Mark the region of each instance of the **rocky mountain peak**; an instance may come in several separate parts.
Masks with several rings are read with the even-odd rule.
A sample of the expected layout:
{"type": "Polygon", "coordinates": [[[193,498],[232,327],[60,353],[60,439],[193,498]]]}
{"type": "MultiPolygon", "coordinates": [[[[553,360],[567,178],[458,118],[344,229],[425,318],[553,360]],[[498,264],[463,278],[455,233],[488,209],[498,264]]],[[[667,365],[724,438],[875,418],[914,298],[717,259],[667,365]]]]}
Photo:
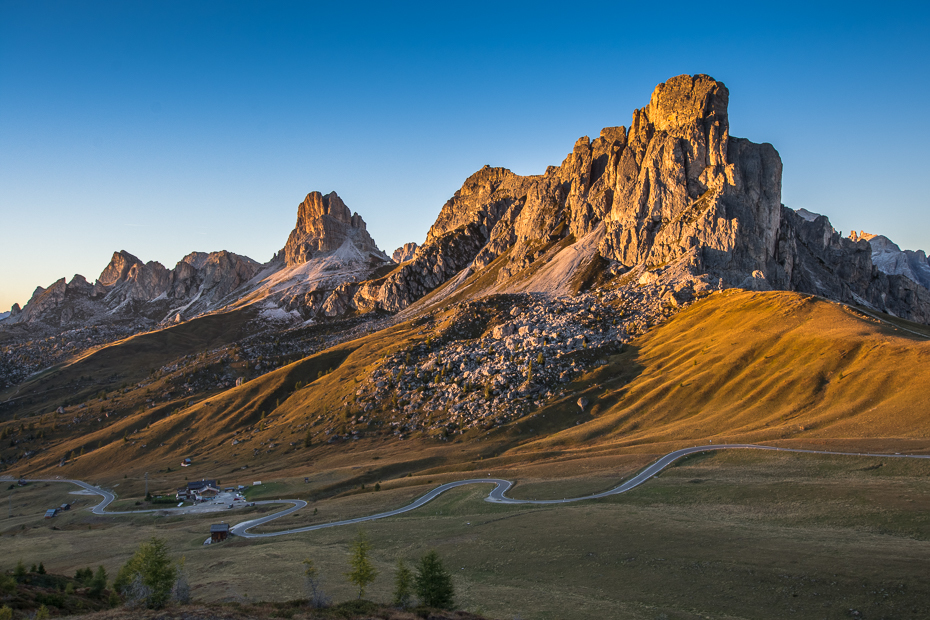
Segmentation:
{"type": "Polygon", "coordinates": [[[198,252],[196,251],[190,253],[181,260],[181,262],[186,263],[196,270],[202,269],[213,253],[198,252]]]}
{"type": "Polygon", "coordinates": [[[118,252],[114,252],[110,262],[100,275],[98,281],[101,285],[109,287],[119,282],[127,280],[130,276],[130,272],[135,265],[142,266],[142,261],[135,256],[124,250],[118,252]]]}
{"type": "Polygon", "coordinates": [[[286,265],[290,267],[304,263],[317,255],[336,251],[348,240],[363,254],[368,253],[383,260],[387,260],[367,231],[367,225],[358,213],[353,214],[335,191],[325,195],[315,191],[308,194],[304,201],[299,205],[297,222],[283,250],[286,265]]]}
{"type": "Polygon", "coordinates": [[[375,306],[391,311],[401,310],[454,277],[450,290],[501,257],[494,279],[483,278],[487,292],[566,294],[579,274],[603,272],[649,280],[685,300],[712,289],[728,287],[793,290],[814,293],[845,302],[865,304],[918,321],[930,321],[930,291],[913,285],[928,266],[923,253],[908,256],[906,271],[902,259],[884,266],[873,242],[871,258],[867,243],[840,239],[825,217],[802,210],[796,212],[781,205],[782,161],[772,145],[730,136],[727,86],[707,74],[676,76],[656,86],[647,105],[634,111],[630,127],[606,127],[597,138],[580,137],[560,166],[549,166],[542,175],[520,176],[504,168],[482,167],[443,206],[424,243],[410,260],[378,283],[364,288],[364,298],[346,305],[359,308],[375,306]]]}
{"type": "Polygon", "coordinates": [[[729,92],[725,85],[706,75],[700,74],[694,76],[684,75],[676,76],[657,86],[652,95],[649,105],[643,111],[647,120],[653,124],[658,131],[670,131],[691,126],[695,124],[718,123],[724,128],[728,128],[728,102],[729,92]]]}

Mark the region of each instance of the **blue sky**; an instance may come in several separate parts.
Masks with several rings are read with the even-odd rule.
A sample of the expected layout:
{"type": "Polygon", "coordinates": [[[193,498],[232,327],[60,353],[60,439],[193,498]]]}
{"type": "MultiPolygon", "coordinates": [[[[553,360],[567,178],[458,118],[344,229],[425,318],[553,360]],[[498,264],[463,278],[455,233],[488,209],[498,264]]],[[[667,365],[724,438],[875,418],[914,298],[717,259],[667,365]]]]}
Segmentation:
{"type": "Polygon", "coordinates": [[[364,218],[378,245],[389,252],[406,241],[421,242],[442,205],[471,173],[487,163],[531,175],[561,161],[580,135],[596,136],[602,126],[629,124],[633,110],[646,104],[656,84],[681,73],[708,73],[729,86],[731,135],[774,144],[784,161],[783,203],[827,214],[837,229],[883,233],[906,249],[930,249],[930,195],[925,188],[929,165],[930,25],[926,3],[887,3],[877,12],[874,4],[781,2],[761,9],[750,3],[588,3],[466,4],[358,3],[351,5],[275,2],[0,2],[0,310],[27,301],[34,288],[80,272],[92,281],[120,248],[171,267],[190,251],[230,250],[264,262],[283,245],[296,218],[296,206],[310,190],[335,191],[364,218]]]}

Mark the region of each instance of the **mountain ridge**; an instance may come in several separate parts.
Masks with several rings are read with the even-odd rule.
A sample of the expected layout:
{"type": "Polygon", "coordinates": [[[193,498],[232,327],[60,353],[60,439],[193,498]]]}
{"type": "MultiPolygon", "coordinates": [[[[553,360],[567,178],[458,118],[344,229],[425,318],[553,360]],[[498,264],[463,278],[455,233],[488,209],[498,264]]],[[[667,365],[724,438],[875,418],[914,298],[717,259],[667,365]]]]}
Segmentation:
{"type": "Polygon", "coordinates": [[[490,295],[542,295],[553,299],[589,289],[635,288],[641,317],[659,315],[662,307],[680,308],[714,291],[729,288],[794,291],[811,294],[930,324],[930,291],[921,283],[925,254],[907,255],[880,236],[841,238],[826,217],[781,205],[782,162],[774,146],[731,136],[728,117],[729,91],[723,83],[703,74],[677,76],[657,85],[645,107],[633,111],[630,126],[606,126],[594,140],[581,136],[561,164],[536,175],[520,176],[505,168],[486,166],[470,175],[439,212],[422,245],[408,243],[389,257],[377,247],[359,213],[353,213],[336,193],[310,192],[298,206],[296,222],[282,249],[265,265],[229,252],[189,253],[170,270],[156,262],[144,262],[124,250],[116,253],[93,285],[80,275],[39,288],[23,309],[15,305],[0,327],[14,342],[0,356],[0,367],[19,378],[72,354],[128,335],[209,314],[256,307],[253,331],[268,333],[357,317],[376,323],[389,314],[399,321],[441,308],[444,303],[475,301],[490,295]],[[25,344],[42,338],[41,355],[33,355],[25,344]],[[61,347],[60,334],[77,332],[61,347]]]}

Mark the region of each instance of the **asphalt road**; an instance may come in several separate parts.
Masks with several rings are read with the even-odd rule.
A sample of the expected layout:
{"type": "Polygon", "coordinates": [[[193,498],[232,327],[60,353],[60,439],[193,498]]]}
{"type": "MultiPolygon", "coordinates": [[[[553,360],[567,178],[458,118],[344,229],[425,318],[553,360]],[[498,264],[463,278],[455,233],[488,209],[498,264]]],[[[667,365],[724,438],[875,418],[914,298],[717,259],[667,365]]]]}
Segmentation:
{"type": "MultiPolygon", "coordinates": [[[[204,514],[223,511],[220,507],[232,503],[227,499],[218,499],[208,503],[191,506],[179,507],[170,507],[139,510],[107,511],[106,509],[116,498],[115,494],[104,489],[79,480],[59,478],[51,478],[39,479],[29,478],[27,482],[60,482],[74,484],[96,495],[100,495],[103,499],[100,503],[90,508],[91,512],[98,515],[115,515],[157,513],[204,514]]],[[[300,502],[302,500],[279,500],[281,501],[255,502],[260,503],[300,502]]],[[[14,480],[8,477],[0,477],[0,480],[14,480]]],[[[245,506],[238,505],[237,509],[245,506]]]]}
{"type": "MultiPolygon", "coordinates": [[[[296,512],[307,505],[305,501],[296,499],[259,501],[255,504],[292,504],[289,508],[266,516],[242,522],[230,528],[230,533],[246,538],[262,538],[280,536],[361,523],[399,515],[421,507],[450,489],[473,484],[495,484],[485,501],[503,504],[530,504],[537,505],[560,504],[597,499],[627,492],[649,480],[680,458],[692,454],[725,449],[753,449],[797,453],[894,458],[930,459],[930,455],[917,455],[821,451],[783,448],[751,444],[708,444],[674,451],[662,457],[625,482],[609,490],[600,493],[570,498],[547,500],[528,500],[508,498],[505,493],[514,485],[511,481],[487,477],[450,482],[437,487],[406,506],[394,510],[356,518],[266,533],[249,533],[250,530],[296,512]]],[[[94,514],[103,515],[136,514],[151,512],[186,512],[190,508],[172,508],[132,511],[106,511],[106,507],[115,500],[115,494],[82,481],[58,478],[54,479],[33,479],[29,481],[65,482],[74,484],[103,497],[102,501],[91,509],[94,514]]]]}

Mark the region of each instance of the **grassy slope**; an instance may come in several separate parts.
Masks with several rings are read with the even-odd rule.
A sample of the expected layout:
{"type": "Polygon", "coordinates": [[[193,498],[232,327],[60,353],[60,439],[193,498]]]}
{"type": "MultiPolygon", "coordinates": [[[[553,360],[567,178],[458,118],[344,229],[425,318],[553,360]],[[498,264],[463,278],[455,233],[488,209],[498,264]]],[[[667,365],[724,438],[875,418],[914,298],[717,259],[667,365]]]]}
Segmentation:
{"type": "MultiPolygon", "coordinates": [[[[365,525],[373,545],[372,557],[380,574],[366,596],[376,601],[390,600],[395,560],[413,560],[435,547],[453,572],[459,607],[498,617],[551,618],[848,618],[852,608],[871,618],[925,618],[930,611],[930,591],[925,576],[930,569],[929,462],[735,451],[692,456],[631,493],[599,501],[557,506],[506,506],[481,501],[488,488],[468,487],[451,492],[418,511],[365,525]]],[[[166,539],[175,558],[184,557],[196,600],[289,600],[302,595],[301,560],[311,556],[324,579],[325,591],[339,601],[355,596],[344,576],[356,528],[337,528],[277,539],[237,540],[206,548],[201,545],[212,522],[250,518],[252,509],[186,518],[156,516],[96,517],[83,510],[92,500],[76,495],[81,504],[54,520],[42,520],[41,510],[68,497],[65,484],[39,485],[13,490],[12,515],[0,528],[8,568],[20,558],[27,564],[40,561],[52,572],[71,574],[79,567],[103,564],[112,575],[143,539],[155,534],[166,539]]],[[[314,502],[321,515],[344,516],[359,509],[360,496],[314,502]]],[[[365,495],[371,511],[391,507],[400,497],[384,492],[365,495]]]]}
{"type": "MultiPolygon", "coordinates": [[[[421,438],[398,442],[379,423],[380,412],[366,413],[366,440],[327,446],[322,430],[347,424],[352,394],[385,354],[425,338],[435,328],[409,322],[364,337],[294,363],[177,412],[146,412],[144,421],[131,416],[117,425],[65,442],[31,460],[30,471],[55,466],[62,453],[86,445],[105,444],[55,473],[104,479],[116,470],[131,472],[173,467],[186,455],[211,467],[193,475],[221,476],[247,465],[253,475],[301,476],[308,466],[337,469],[330,492],[411,474],[451,474],[480,466],[513,471],[532,463],[555,475],[570,477],[589,473],[602,456],[631,453],[647,456],[703,441],[792,441],[840,448],[850,444],[894,451],[930,448],[930,390],[925,389],[930,344],[923,338],[865,318],[850,309],[815,298],[789,293],[725,292],[707,298],[641,338],[623,352],[570,386],[568,395],[504,429],[443,442],[421,438]],[[264,427],[245,442],[233,447],[235,432],[256,428],[264,413],[264,427]],[[151,426],[133,437],[138,445],[121,442],[123,428],[151,426]],[[346,469],[377,455],[384,457],[361,473],[346,469]],[[313,448],[302,448],[306,425],[315,436],[313,448]],[[584,394],[592,404],[580,415],[575,400],[584,394]],[[580,458],[590,465],[575,467],[568,463],[580,458]],[[308,385],[295,391],[297,381],[308,385]]],[[[178,471],[164,476],[166,488],[184,480],[178,471]]],[[[446,319],[438,314],[433,326],[442,326],[446,319]]]]}
{"type": "Polygon", "coordinates": [[[643,371],[630,382],[611,380],[617,372],[608,367],[594,374],[605,388],[596,396],[601,409],[593,421],[541,440],[536,446],[577,446],[608,443],[617,447],[659,443],[690,443],[712,437],[716,441],[829,440],[898,439],[902,445],[930,446],[930,370],[930,341],[867,318],[841,305],[791,293],[731,292],[711,296],[638,340],[637,362],[643,371]]]}
{"type": "MultiPolygon", "coordinates": [[[[827,447],[868,446],[895,451],[925,449],[930,445],[927,410],[927,341],[823,300],[786,293],[729,292],[709,297],[643,337],[571,387],[572,394],[504,430],[460,443],[371,437],[346,444],[290,448],[283,438],[302,439],[294,426],[342,413],[342,402],[385,353],[426,336],[428,326],[403,324],[284,367],[151,425],[146,441],[193,437],[194,443],[141,450],[115,442],[54,473],[110,481],[123,498],[141,494],[143,471],[151,471],[150,485],[169,488],[186,477],[219,476],[224,483],[281,480],[264,494],[310,498],[319,512],[292,517],[294,524],[341,518],[396,507],[425,489],[469,471],[519,480],[513,495],[540,499],[609,488],[659,452],[705,440],[776,441],[827,447]],[[254,424],[265,410],[267,429],[237,449],[229,441],[235,428],[254,424]],[[195,467],[162,475],[153,471],[175,461],[189,449],[199,454],[195,467]],[[252,447],[274,438],[284,444],[276,450],[252,458],[252,447]],[[574,402],[583,393],[593,402],[581,416],[574,402]],[[310,381],[310,386],[294,391],[295,381],[310,381]],[[370,492],[375,481],[382,481],[382,492],[370,492]]],[[[556,507],[496,506],[479,501],[487,489],[459,489],[415,513],[368,525],[381,575],[372,590],[373,599],[390,597],[392,566],[398,556],[410,560],[434,546],[454,567],[462,607],[508,617],[517,613],[536,618],[654,617],[848,617],[850,608],[885,617],[923,617],[930,612],[925,576],[928,569],[927,463],[763,453],[738,452],[692,457],[631,493],[605,500],[556,507]]],[[[188,560],[200,599],[257,598],[285,600],[300,594],[299,562],[313,556],[337,599],[352,595],[341,577],[354,528],[339,528],[281,540],[239,541],[210,550],[199,547],[213,518],[93,517],[77,510],[53,524],[41,519],[41,508],[60,501],[62,490],[42,487],[48,495],[27,506],[28,493],[14,492],[14,516],[2,532],[9,557],[45,559],[48,567],[65,572],[99,562],[115,570],[141,538],[157,532],[188,560]]]]}

